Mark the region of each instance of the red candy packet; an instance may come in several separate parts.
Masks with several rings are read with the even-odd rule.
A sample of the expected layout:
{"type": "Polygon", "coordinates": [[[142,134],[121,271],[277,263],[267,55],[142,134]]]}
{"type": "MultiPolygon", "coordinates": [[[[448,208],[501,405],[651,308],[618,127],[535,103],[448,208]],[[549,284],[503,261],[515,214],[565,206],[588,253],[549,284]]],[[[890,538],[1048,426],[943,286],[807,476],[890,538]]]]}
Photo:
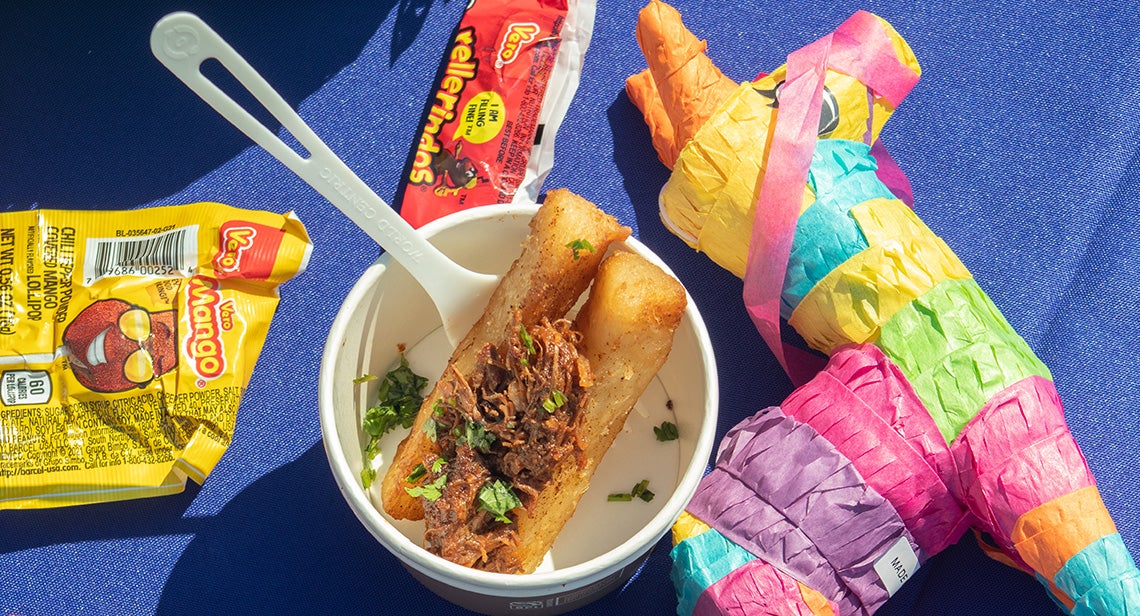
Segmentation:
{"type": "Polygon", "coordinates": [[[404,173],[404,187],[399,199],[401,215],[416,228],[444,215],[475,206],[536,199],[541,183],[553,165],[554,137],[578,85],[583,57],[591,35],[596,0],[471,0],[447,50],[404,173]]]}

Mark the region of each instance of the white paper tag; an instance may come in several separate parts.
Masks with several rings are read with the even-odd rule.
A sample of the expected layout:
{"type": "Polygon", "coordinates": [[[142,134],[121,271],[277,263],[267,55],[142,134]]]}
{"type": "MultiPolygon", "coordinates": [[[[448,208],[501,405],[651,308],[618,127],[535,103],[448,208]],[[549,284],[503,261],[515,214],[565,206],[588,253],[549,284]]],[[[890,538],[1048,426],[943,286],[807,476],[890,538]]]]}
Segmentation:
{"type": "Polygon", "coordinates": [[[917,556],[906,537],[900,537],[884,554],[875,561],[874,568],[887,589],[889,595],[893,596],[898,590],[914,573],[920,567],[917,556]]]}

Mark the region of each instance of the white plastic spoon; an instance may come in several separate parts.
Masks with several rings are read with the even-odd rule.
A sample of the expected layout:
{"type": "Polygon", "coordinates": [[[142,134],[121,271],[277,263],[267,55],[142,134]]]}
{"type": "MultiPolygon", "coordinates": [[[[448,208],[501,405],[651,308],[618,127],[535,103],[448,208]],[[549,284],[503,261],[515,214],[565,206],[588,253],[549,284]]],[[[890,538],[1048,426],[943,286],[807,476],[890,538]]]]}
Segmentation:
{"type": "Polygon", "coordinates": [[[177,11],[156,22],[151,34],[151,49],[156,58],[193,91],[231,123],[281,162],[331,202],[380,245],[414,277],[430,296],[440,314],[448,341],[455,347],[481,315],[499,277],[470,271],[451,260],[427,241],[376,194],[331,151],[277,92],[227,43],[195,14],[177,11]],[[214,58],[291,133],[310,154],[304,159],[203,74],[200,69],[202,62],[214,58]]]}

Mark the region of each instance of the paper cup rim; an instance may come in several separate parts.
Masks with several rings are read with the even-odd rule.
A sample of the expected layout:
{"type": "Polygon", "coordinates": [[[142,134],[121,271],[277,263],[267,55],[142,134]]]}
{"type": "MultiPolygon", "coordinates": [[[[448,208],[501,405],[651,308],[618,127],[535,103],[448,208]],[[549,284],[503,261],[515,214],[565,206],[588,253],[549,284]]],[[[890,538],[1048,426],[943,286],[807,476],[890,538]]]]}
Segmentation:
{"type": "MultiPolygon", "coordinates": [[[[356,516],[377,540],[402,561],[431,577],[463,590],[485,593],[490,591],[508,596],[525,596],[554,588],[569,590],[582,587],[619,569],[652,547],[674,522],[692,497],[704,472],[713,448],[719,399],[715,359],[707,329],[696,305],[686,290],[686,314],[691,322],[706,375],[705,413],[692,456],[669,500],[645,526],[612,550],[581,563],[553,571],[524,574],[510,574],[481,571],[450,562],[429,552],[396,529],[372,502],[359,483],[357,471],[349,468],[335,423],[332,390],[334,360],[345,337],[348,324],[354,310],[383,274],[391,260],[386,252],[364,271],[341,304],[323,349],[319,380],[319,418],[326,455],[340,490],[356,516]]],[[[429,239],[444,230],[487,218],[519,216],[532,217],[539,207],[536,203],[473,207],[435,220],[419,229],[429,239]]],[[[653,251],[631,236],[625,244],[672,275],[672,271],[653,251]]]]}

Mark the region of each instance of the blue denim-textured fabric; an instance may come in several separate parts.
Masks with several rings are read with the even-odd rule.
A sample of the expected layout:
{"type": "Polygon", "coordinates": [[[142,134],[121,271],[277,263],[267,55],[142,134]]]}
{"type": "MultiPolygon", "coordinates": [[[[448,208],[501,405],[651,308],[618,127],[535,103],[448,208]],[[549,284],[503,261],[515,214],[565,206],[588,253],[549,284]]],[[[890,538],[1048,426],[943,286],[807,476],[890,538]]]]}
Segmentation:
{"type": "MultiPolygon", "coordinates": [[[[436,68],[464,2],[422,0],[310,3],[197,1],[185,3],[6,3],[0,10],[0,207],[120,208],[208,200],[299,214],[316,246],[308,271],[282,287],[282,301],[241,408],[234,442],[205,485],[172,497],[58,510],[0,512],[0,614],[464,614],[424,589],[358,524],[334,485],[320,440],[316,396],[320,350],[340,300],[379,251],[344,217],[210,110],[150,57],[149,27],[169,10],[193,10],[205,18],[266,76],[345,160],[386,199],[393,199],[436,68]]],[[[887,124],[882,137],[913,185],[916,213],[954,249],[998,307],[1053,373],[1070,422],[1128,549],[1140,554],[1140,370],[1135,356],[1140,298],[1140,15],[1133,4],[1086,0],[799,2],[756,0],[722,3],[676,0],[689,28],[708,41],[711,58],[733,79],[744,80],[780,65],[787,53],[827,33],[857,9],[869,9],[890,21],[909,42],[924,69],[923,78],[887,124]]],[[[640,2],[601,0],[579,92],[558,135],[557,162],[545,186],[570,188],[595,201],[626,223],[675,270],[701,308],[716,350],[721,390],[720,434],[760,408],[779,403],[792,389],[742,310],[740,282],[668,233],[657,219],[657,194],[668,172],[656,159],[641,119],[623,92],[623,79],[645,66],[632,35],[640,2]]],[[[881,616],[1033,616],[1059,613],[1035,579],[989,560],[968,539],[930,560],[877,614],[881,616]]],[[[634,580],[580,614],[671,614],[675,607],[666,537],[634,580]]]]}

